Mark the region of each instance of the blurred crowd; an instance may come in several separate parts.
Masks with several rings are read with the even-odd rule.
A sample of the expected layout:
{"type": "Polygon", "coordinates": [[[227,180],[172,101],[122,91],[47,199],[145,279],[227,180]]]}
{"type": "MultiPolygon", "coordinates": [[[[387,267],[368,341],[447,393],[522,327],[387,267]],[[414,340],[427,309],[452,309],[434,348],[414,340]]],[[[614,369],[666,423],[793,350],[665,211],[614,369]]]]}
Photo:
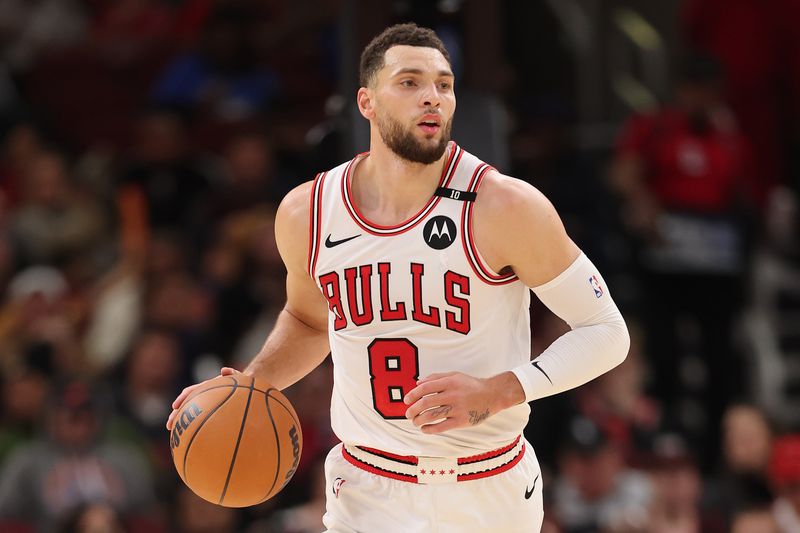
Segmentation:
{"type": "MultiPolygon", "coordinates": [[[[275,208],[287,190],[348,158],[347,94],[341,94],[347,9],[368,3],[335,0],[0,0],[0,532],[304,533],[321,531],[326,490],[321,461],[336,440],[328,423],[331,371],[328,361],[286,392],[302,420],[304,439],[303,459],[292,482],[274,499],[244,511],[204,503],[183,485],[173,468],[164,424],[173,398],[185,385],[214,376],[223,364],[242,368],[260,347],[284,301],[283,270],[273,235],[275,208]]],[[[653,108],[628,111],[603,149],[580,147],[575,141],[576,114],[572,96],[551,80],[570,77],[546,60],[532,74],[526,63],[543,58],[517,44],[533,40],[508,19],[504,58],[491,87],[469,70],[469,26],[458,14],[476,2],[408,2],[388,2],[389,22],[413,19],[439,30],[466,82],[460,86],[455,141],[538,187],[554,202],[571,236],[602,270],[631,327],[632,349],[625,364],[578,390],[535,402],[526,435],[533,444],[545,477],[546,532],[800,533],[800,408],[791,403],[800,375],[800,228],[797,203],[800,178],[800,41],[789,21],[800,20],[800,0],[684,0],[681,5],[672,97],[653,108]],[[484,135],[463,125],[502,124],[484,135]],[[503,122],[481,119],[498,109],[503,122]]],[[[536,302],[531,309],[535,355],[568,327],[536,302]]],[[[533,2],[505,0],[504,10],[529,14],[533,2]]]]}

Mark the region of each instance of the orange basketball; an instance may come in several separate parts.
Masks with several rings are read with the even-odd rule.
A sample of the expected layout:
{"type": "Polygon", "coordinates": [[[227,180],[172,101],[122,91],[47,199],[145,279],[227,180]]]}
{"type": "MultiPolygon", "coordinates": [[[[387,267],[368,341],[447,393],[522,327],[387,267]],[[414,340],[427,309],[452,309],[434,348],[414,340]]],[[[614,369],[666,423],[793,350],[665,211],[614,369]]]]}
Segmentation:
{"type": "Polygon", "coordinates": [[[204,499],[213,503],[229,507],[243,507],[258,504],[277,494],[289,481],[297,468],[302,448],[301,427],[293,407],[280,391],[263,382],[244,375],[220,376],[205,383],[185,400],[178,414],[170,436],[170,445],[175,466],[181,478],[191,490],[204,499]]]}

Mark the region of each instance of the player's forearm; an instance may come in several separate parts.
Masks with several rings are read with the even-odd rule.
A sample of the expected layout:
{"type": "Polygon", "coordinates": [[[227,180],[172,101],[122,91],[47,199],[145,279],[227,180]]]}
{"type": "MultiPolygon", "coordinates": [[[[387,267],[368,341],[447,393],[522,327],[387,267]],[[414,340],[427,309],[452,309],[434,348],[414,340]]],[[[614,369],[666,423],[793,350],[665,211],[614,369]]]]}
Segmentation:
{"type": "Polygon", "coordinates": [[[577,328],[564,334],[555,341],[522,372],[514,371],[525,390],[525,400],[530,401],[569,390],[589,382],[620,364],[626,357],[629,344],[627,329],[621,317],[617,320],[577,328]]]}
{"type": "Polygon", "coordinates": [[[280,313],[276,324],[261,350],[243,372],[253,375],[266,381],[281,390],[297,382],[317,367],[325,358],[329,352],[328,332],[311,327],[285,309],[280,313]]]}
{"type": "Polygon", "coordinates": [[[545,305],[569,324],[572,330],[558,338],[534,361],[513,370],[525,393],[525,400],[529,401],[565,391],[579,386],[610,370],[622,362],[627,356],[630,340],[626,325],[601,276],[592,263],[582,254],[568,269],[554,280],[534,290],[545,305]]]}
{"type": "Polygon", "coordinates": [[[495,413],[522,403],[526,400],[525,392],[520,382],[513,372],[507,371],[487,379],[487,384],[495,403],[491,412],[495,413]]]}

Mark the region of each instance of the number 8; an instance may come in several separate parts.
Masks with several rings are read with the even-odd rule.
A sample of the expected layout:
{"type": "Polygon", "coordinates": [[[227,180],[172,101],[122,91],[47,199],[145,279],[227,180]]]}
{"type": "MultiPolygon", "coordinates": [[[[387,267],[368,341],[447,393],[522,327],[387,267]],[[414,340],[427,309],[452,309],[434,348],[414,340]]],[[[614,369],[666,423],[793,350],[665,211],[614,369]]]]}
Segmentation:
{"type": "Polygon", "coordinates": [[[407,407],[403,402],[404,395],[415,387],[419,374],[418,348],[406,338],[383,338],[374,340],[368,347],[370,374],[374,408],[386,419],[404,419],[407,407]]]}

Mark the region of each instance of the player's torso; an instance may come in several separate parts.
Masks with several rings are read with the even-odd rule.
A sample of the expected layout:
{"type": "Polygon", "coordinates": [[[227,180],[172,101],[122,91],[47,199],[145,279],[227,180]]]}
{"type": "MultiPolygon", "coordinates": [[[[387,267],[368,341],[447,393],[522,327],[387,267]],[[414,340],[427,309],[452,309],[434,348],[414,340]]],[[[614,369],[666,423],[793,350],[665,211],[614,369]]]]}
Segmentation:
{"type": "Polygon", "coordinates": [[[482,450],[501,447],[518,436],[528,419],[527,403],[505,411],[476,426],[427,437],[404,417],[406,407],[402,399],[420,377],[439,372],[458,371],[478,377],[489,377],[528,361],[530,350],[529,291],[513,274],[501,276],[487,269],[470,239],[472,203],[469,192],[475,189],[489,167],[452,143],[440,184],[443,196],[434,196],[416,216],[395,227],[376,226],[363,218],[350,197],[349,184],[353,167],[364,155],[317,177],[312,195],[311,246],[309,270],[329,304],[329,334],[335,374],[331,416],[334,430],[342,441],[403,454],[428,455],[454,455],[467,449],[482,450]]]}

